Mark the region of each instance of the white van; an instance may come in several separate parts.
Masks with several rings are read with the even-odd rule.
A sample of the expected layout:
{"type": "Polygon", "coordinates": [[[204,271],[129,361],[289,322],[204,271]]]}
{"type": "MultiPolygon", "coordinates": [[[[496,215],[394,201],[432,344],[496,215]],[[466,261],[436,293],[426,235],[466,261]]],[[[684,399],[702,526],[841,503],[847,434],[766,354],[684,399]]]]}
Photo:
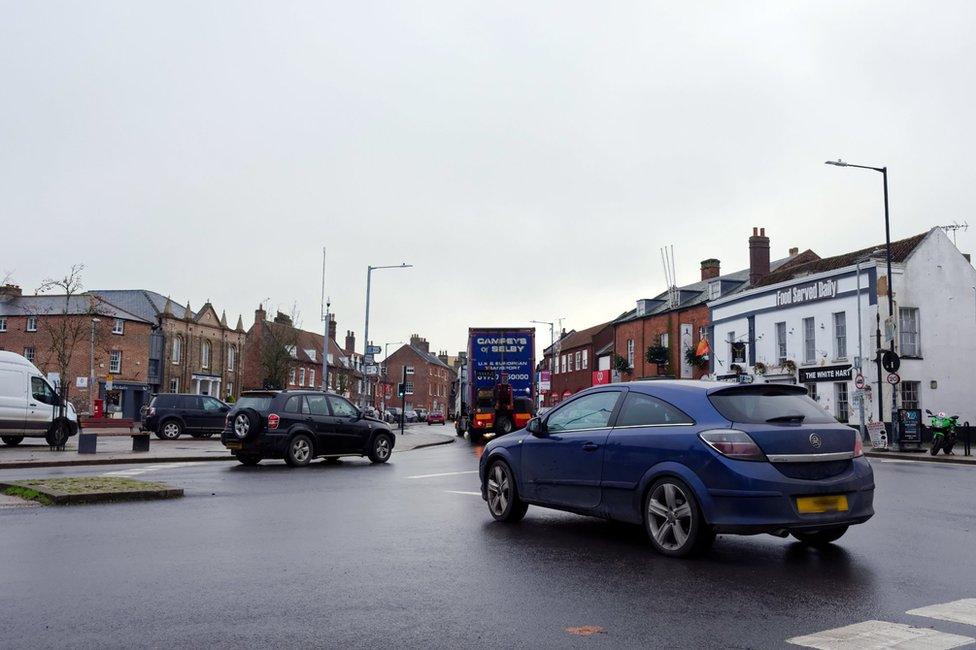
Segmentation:
{"type": "Polygon", "coordinates": [[[0,439],[8,446],[18,445],[26,437],[45,438],[50,445],[60,445],[79,431],[78,416],[69,401],[62,409],[61,398],[40,371],[25,357],[9,351],[0,351],[0,439]]]}

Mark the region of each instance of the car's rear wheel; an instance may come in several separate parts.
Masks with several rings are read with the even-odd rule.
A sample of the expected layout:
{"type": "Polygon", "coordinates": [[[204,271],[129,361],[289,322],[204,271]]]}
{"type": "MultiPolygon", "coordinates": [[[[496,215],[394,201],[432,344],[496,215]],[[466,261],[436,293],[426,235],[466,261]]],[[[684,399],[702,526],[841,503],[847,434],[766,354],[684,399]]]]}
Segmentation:
{"type": "Polygon", "coordinates": [[[652,546],[660,553],[674,557],[684,557],[704,552],[714,540],[714,534],[705,522],[691,488],[678,478],[665,477],[656,481],[648,492],[644,503],[644,516],[645,528],[652,546]]]}
{"type": "Polygon", "coordinates": [[[292,438],[288,445],[285,460],[288,465],[294,467],[302,467],[308,465],[313,456],[313,450],[311,438],[305,434],[298,434],[292,438]]]}
{"type": "Polygon", "coordinates": [[[0,436],[0,440],[2,440],[5,445],[10,446],[16,446],[20,444],[23,440],[23,436],[0,436]]]}
{"type": "Polygon", "coordinates": [[[168,420],[163,422],[157,433],[157,437],[166,440],[177,440],[183,432],[183,427],[178,420],[168,420]]]}
{"type": "Polygon", "coordinates": [[[487,501],[490,513],[495,520],[506,522],[519,522],[525,515],[529,505],[519,498],[514,475],[510,467],[503,461],[499,460],[492,463],[488,470],[486,483],[487,501]]]}
{"type": "Polygon", "coordinates": [[[387,462],[391,456],[392,450],[392,441],[389,435],[380,433],[376,435],[373,440],[367,456],[371,462],[379,464],[387,462]]]}
{"type": "Polygon", "coordinates": [[[835,541],[845,534],[848,529],[847,525],[814,531],[792,531],[792,536],[802,543],[812,546],[819,547],[825,546],[835,541]]]}
{"type": "Polygon", "coordinates": [[[242,464],[246,466],[255,466],[260,463],[262,459],[260,456],[248,455],[237,455],[236,457],[238,461],[242,464]]]}

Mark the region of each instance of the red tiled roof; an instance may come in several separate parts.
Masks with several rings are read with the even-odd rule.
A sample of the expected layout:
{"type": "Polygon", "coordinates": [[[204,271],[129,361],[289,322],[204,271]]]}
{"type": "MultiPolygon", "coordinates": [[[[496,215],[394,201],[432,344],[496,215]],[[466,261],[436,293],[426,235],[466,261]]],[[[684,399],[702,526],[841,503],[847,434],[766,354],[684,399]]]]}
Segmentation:
{"type": "MultiPolygon", "coordinates": [[[[810,275],[854,265],[858,259],[864,258],[877,249],[884,250],[885,245],[881,244],[827,258],[814,259],[810,261],[789,262],[757,282],[755,286],[766,286],[789,280],[802,275],[810,275]]],[[[928,232],[897,241],[891,242],[892,261],[897,263],[904,262],[928,234],[928,232]]]]}

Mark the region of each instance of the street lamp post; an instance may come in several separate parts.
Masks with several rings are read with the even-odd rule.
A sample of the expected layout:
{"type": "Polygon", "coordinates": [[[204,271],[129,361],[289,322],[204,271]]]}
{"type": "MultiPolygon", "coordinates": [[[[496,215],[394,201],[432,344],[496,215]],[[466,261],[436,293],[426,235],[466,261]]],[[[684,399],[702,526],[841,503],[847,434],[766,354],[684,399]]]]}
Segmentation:
{"type": "Polygon", "coordinates": [[[329,360],[331,319],[330,310],[330,298],[326,297],[325,288],[326,260],[326,250],[323,246],[322,290],[322,319],[325,323],[324,333],[323,354],[322,391],[327,393],[329,384],[329,360]]]}
{"type": "MultiPolygon", "coordinates": [[[[895,320],[893,300],[893,284],[889,208],[887,167],[877,167],[852,164],[839,159],[835,161],[826,161],[825,164],[841,167],[847,167],[871,170],[881,173],[883,177],[886,249],[887,283],[887,293],[888,315],[892,323],[890,349],[893,353],[895,349],[894,335],[895,331],[894,326],[895,320]]],[[[876,316],[877,324],[877,345],[876,360],[878,371],[878,399],[879,421],[884,422],[884,417],[882,363],[881,358],[882,350],[880,319],[880,314],[876,316]]],[[[896,403],[895,387],[892,385],[892,442],[894,442],[895,428],[894,407],[896,403]]]]}
{"type": "MultiPolygon", "coordinates": [[[[370,303],[371,281],[371,274],[373,270],[388,269],[399,269],[412,268],[411,264],[402,263],[399,265],[373,266],[368,266],[367,275],[366,299],[364,332],[364,350],[367,350],[369,345],[369,317],[370,303]]],[[[364,410],[368,403],[370,388],[370,383],[367,379],[364,383],[364,394],[361,400],[361,405],[364,410]]]]}
{"type": "MultiPolygon", "coordinates": [[[[555,338],[554,333],[556,325],[556,322],[543,321],[539,320],[531,320],[530,323],[548,325],[550,329],[550,369],[550,382],[552,382],[553,375],[555,374],[558,352],[555,345],[555,338]]],[[[552,400],[552,383],[550,383],[550,403],[552,400]]],[[[563,319],[561,318],[556,320],[561,324],[563,319]]]]}
{"type": "Polygon", "coordinates": [[[88,387],[89,412],[94,416],[94,398],[93,387],[95,379],[94,362],[95,334],[96,324],[101,320],[97,318],[91,318],[90,356],[90,369],[88,387]]]}

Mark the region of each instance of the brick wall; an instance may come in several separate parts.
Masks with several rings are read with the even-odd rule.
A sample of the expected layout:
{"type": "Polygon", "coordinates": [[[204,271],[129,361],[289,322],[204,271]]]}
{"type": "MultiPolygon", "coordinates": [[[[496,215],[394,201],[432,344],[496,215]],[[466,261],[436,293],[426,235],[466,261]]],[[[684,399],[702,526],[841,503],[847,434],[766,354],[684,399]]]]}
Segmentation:
{"type": "Polygon", "coordinates": [[[409,408],[425,408],[429,410],[441,410],[447,412],[454,375],[453,371],[439,364],[427,361],[406,345],[391,353],[385,364],[387,371],[387,377],[394,385],[394,397],[391,406],[399,406],[400,402],[395,389],[400,383],[404,366],[412,366],[415,374],[407,380],[413,383],[413,395],[405,396],[409,408]]]}
{"type": "MultiPolygon", "coordinates": [[[[621,375],[621,381],[627,381],[664,376],[679,377],[682,352],[680,342],[680,324],[692,324],[692,346],[698,346],[700,329],[709,325],[709,312],[707,305],[703,304],[686,309],[658,314],[645,318],[622,323],[615,326],[614,341],[615,354],[627,358],[627,340],[632,339],[635,343],[633,373],[621,375]],[[670,364],[666,367],[646,362],[646,351],[649,346],[658,344],[660,337],[663,332],[668,332],[670,364]]],[[[707,368],[693,369],[693,377],[697,379],[708,373],[707,368]]]]}

